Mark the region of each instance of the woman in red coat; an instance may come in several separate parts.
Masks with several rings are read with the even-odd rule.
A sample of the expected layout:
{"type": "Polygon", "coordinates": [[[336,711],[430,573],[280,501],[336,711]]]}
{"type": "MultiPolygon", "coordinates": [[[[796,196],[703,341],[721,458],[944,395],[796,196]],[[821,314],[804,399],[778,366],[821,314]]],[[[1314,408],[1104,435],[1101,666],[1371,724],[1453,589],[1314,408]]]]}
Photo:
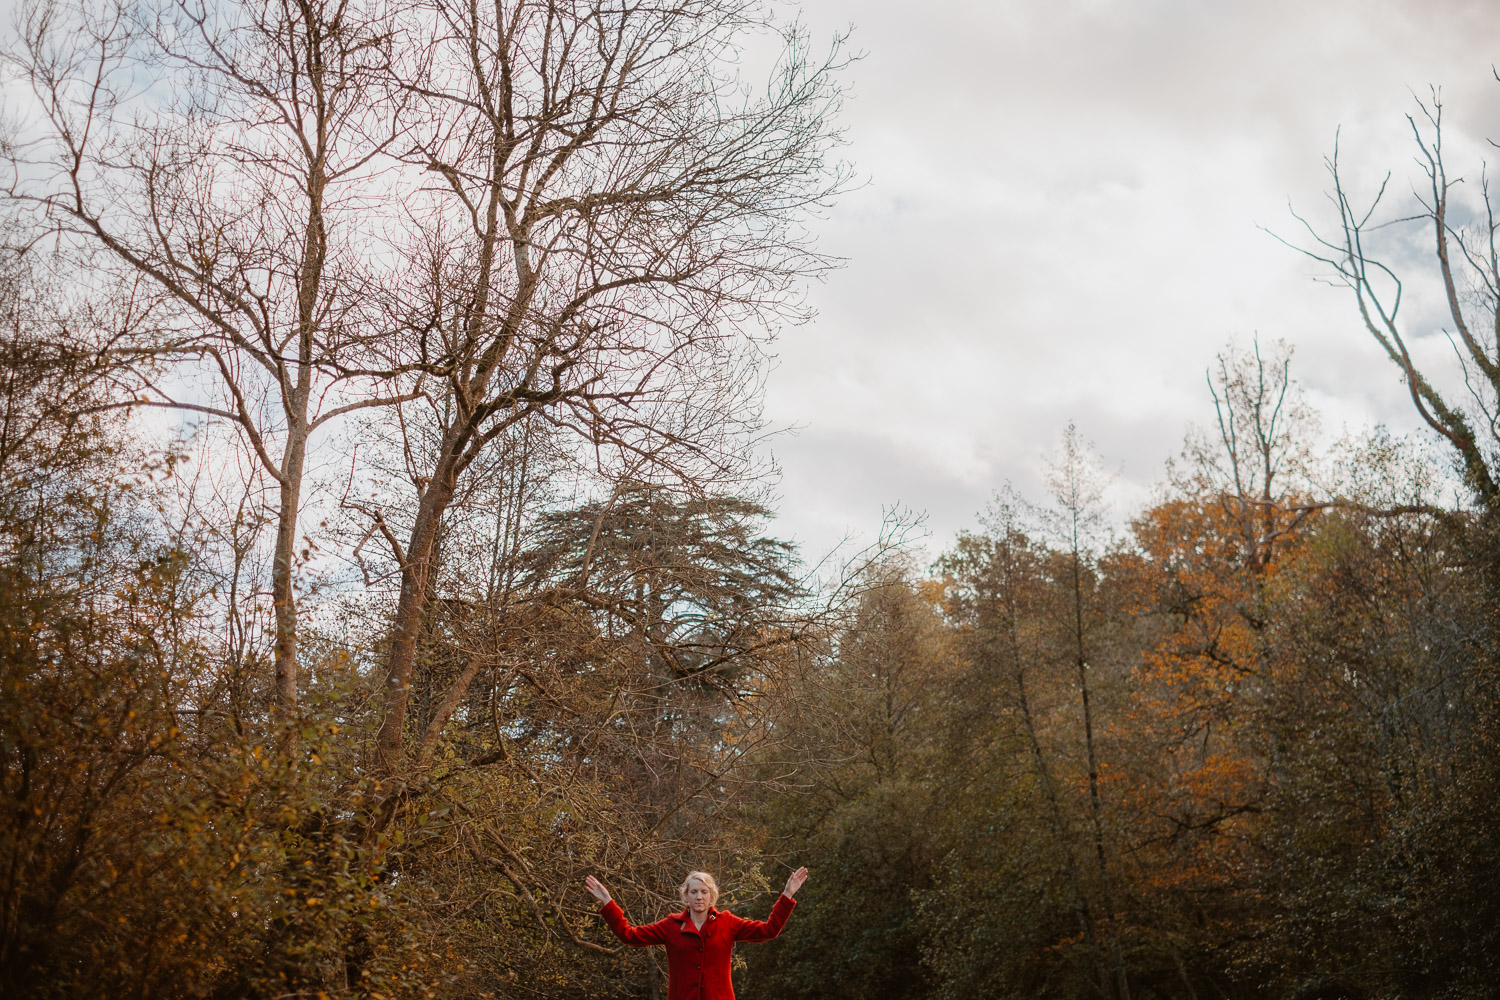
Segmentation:
{"type": "Polygon", "coordinates": [[[678,890],[686,908],[653,923],[638,927],[632,926],[601,882],[590,874],[585,881],[585,888],[601,903],[600,912],[614,934],[627,946],[665,945],[669,972],[668,1000],[734,1000],[729,961],[736,941],[765,941],[777,937],[795,905],[794,895],[808,877],[805,866],[793,871],[766,921],[749,920],[715,908],[719,892],[713,877],[705,872],[690,872],[678,890]]]}

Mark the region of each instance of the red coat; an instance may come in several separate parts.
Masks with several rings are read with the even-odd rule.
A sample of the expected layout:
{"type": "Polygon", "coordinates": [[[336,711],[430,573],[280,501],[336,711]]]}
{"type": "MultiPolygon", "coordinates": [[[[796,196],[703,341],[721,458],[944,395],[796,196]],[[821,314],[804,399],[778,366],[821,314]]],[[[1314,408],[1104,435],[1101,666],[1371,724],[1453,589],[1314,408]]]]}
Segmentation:
{"type": "Polygon", "coordinates": [[[615,935],[625,944],[635,946],[665,945],[667,953],[669,974],[668,1000],[734,1000],[730,969],[730,959],[735,943],[765,941],[777,937],[795,906],[795,900],[784,894],[778,897],[767,921],[749,920],[711,907],[700,934],[686,909],[650,924],[638,927],[631,926],[619,904],[612,900],[601,907],[600,913],[615,935]]]}

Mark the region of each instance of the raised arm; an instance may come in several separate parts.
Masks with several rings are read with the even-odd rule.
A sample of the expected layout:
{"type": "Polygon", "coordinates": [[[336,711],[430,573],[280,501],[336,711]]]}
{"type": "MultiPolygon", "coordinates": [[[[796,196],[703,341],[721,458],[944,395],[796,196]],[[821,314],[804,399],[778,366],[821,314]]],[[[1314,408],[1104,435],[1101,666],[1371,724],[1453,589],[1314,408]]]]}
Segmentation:
{"type": "Polygon", "coordinates": [[[764,921],[756,920],[742,920],[735,930],[734,936],[736,941],[756,942],[769,940],[778,936],[796,905],[794,895],[806,880],[808,873],[806,867],[801,867],[791,874],[782,893],[777,899],[768,918],[764,921]]]}
{"type": "Polygon", "coordinates": [[[601,903],[600,914],[610,929],[621,942],[627,945],[641,947],[664,943],[667,926],[665,920],[639,927],[631,926],[619,904],[613,901],[608,891],[598,879],[591,875],[585,879],[584,885],[588,892],[601,903]]]}

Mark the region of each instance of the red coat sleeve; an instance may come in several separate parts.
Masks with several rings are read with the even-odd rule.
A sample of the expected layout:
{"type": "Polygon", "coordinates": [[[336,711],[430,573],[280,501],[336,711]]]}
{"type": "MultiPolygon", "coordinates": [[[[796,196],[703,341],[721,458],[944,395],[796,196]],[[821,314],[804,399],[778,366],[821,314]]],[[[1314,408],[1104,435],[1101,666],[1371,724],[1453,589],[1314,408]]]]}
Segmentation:
{"type": "Polygon", "coordinates": [[[769,940],[778,936],[796,904],[794,899],[782,893],[777,899],[766,921],[742,919],[735,929],[734,937],[736,941],[756,942],[769,940]]]}
{"type": "Polygon", "coordinates": [[[631,925],[617,901],[611,900],[600,907],[600,914],[616,937],[626,945],[641,947],[665,943],[668,917],[647,925],[636,927],[631,925]]]}

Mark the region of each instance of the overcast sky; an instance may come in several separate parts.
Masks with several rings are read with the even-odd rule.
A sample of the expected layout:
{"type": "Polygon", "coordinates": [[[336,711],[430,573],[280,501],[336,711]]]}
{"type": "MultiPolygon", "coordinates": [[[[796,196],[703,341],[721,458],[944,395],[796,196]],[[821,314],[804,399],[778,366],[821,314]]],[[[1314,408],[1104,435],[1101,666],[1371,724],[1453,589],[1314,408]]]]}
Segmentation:
{"type": "MultiPolygon", "coordinates": [[[[1492,77],[1500,4],[1394,0],[1211,3],[1180,0],[806,0],[804,19],[820,38],[849,23],[866,58],[851,70],[847,154],[869,184],[841,200],[824,225],[825,248],[848,263],[812,292],[820,317],[780,339],[766,407],[773,424],[801,428],[771,445],[782,470],[778,530],[817,554],[848,531],[873,535],[884,507],[899,503],[928,513],[934,551],[944,546],[1006,481],[1038,493],[1045,460],[1071,419],[1120,475],[1124,502],[1144,502],[1190,423],[1212,416],[1203,372],[1230,337],[1288,340],[1296,349],[1294,368],[1330,429],[1413,425],[1404,387],[1358,324],[1349,294],[1314,282],[1315,268],[1256,227],[1296,235],[1288,207],[1326,219],[1324,158],[1341,126],[1344,161],[1362,182],[1414,171],[1407,114],[1431,83],[1443,87],[1447,148],[1477,175],[1486,136],[1500,137],[1500,86],[1492,77]]],[[[1426,347],[1444,357],[1440,337],[1426,347]]]]}

